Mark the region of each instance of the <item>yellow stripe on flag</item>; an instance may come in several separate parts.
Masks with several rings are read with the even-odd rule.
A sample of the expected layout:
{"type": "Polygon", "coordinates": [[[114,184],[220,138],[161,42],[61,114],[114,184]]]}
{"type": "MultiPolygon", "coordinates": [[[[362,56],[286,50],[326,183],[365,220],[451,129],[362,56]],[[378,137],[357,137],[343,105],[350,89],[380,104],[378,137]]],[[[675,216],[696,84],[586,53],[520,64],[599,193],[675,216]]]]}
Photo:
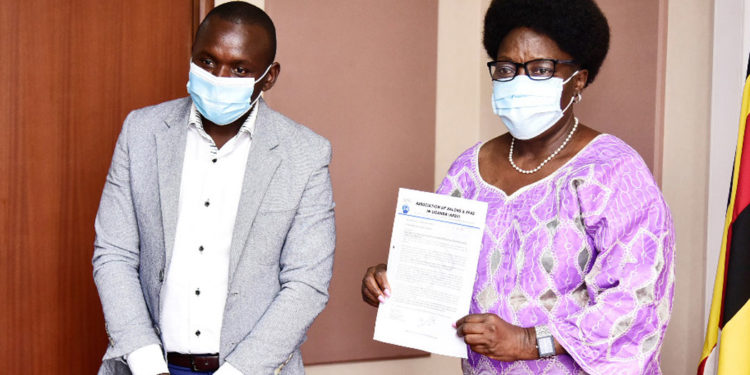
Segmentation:
{"type": "Polygon", "coordinates": [[[750,334],[750,303],[746,303],[725,325],[722,331],[719,351],[718,374],[723,375],[729,375],[750,374],[750,358],[748,337],[750,334]]]}
{"type": "MultiPolygon", "coordinates": [[[[735,157],[730,200],[727,208],[719,259],[713,291],[713,296],[701,359],[701,363],[710,355],[717,343],[722,306],[723,302],[727,240],[729,229],[733,221],[733,215],[737,188],[742,157],[742,152],[747,118],[750,113],[750,79],[747,79],[744,87],[736,153],[735,157]]],[[[729,366],[739,365],[744,362],[746,366],[750,366],[750,355],[748,355],[748,335],[750,335],[750,313],[747,303],[725,326],[722,332],[722,343],[719,355],[719,374],[750,374],[750,367],[744,372],[736,371],[738,367],[731,370],[729,366]],[[731,327],[740,330],[730,332],[731,327]],[[731,339],[726,339],[728,334],[731,339]],[[722,357],[724,365],[722,367],[722,357]],[[744,320],[738,319],[744,317],[744,320]]]]}

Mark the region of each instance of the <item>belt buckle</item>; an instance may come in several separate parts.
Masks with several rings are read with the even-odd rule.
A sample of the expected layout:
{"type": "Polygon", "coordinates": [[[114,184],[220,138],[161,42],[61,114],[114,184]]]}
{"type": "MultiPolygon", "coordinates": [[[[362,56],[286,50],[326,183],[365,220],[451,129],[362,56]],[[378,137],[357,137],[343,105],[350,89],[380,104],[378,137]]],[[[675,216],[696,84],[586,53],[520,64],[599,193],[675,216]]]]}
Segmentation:
{"type": "Polygon", "coordinates": [[[196,357],[191,355],[190,358],[191,364],[191,368],[193,372],[200,372],[196,365],[196,357]]]}

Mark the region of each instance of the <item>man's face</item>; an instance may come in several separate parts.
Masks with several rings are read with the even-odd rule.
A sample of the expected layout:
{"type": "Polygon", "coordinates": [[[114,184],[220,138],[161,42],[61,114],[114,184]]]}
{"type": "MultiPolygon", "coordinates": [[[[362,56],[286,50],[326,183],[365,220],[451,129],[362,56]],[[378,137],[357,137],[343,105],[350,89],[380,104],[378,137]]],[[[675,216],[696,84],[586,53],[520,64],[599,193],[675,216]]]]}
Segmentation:
{"type": "MultiPolygon", "coordinates": [[[[260,26],[254,25],[236,24],[216,17],[209,19],[197,36],[192,48],[191,57],[193,63],[216,76],[221,77],[257,78],[261,76],[272,62],[272,54],[270,41],[267,34],[260,26]]],[[[254,100],[260,93],[272,87],[278,73],[278,64],[274,63],[273,66],[262,80],[256,83],[252,99],[254,100]]]]}

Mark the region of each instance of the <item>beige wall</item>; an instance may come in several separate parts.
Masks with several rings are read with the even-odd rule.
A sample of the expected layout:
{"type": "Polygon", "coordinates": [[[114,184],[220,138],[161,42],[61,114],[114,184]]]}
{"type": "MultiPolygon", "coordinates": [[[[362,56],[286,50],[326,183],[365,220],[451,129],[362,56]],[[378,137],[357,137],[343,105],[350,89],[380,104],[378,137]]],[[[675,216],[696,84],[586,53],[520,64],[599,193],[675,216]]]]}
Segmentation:
{"type": "MultiPolygon", "coordinates": [[[[489,106],[489,89],[484,85],[486,72],[476,68],[486,61],[480,38],[483,15],[489,0],[481,0],[468,2],[464,0],[439,0],[438,12],[437,81],[435,147],[435,184],[437,185],[455,156],[473,143],[494,133],[496,129],[491,129],[494,116],[489,106]],[[466,43],[471,39],[474,43],[466,43]]],[[[435,355],[425,358],[376,361],[339,364],[306,366],[306,372],[311,375],[335,375],[339,374],[380,375],[384,374],[403,375],[425,374],[438,375],[450,375],[460,373],[460,361],[455,358],[435,355]]]]}
{"type": "Polygon", "coordinates": [[[324,365],[305,366],[306,374],[311,375],[419,375],[425,374],[434,375],[456,375],[461,373],[460,364],[459,360],[455,358],[433,355],[429,357],[410,359],[390,360],[324,365]]]}
{"type": "Polygon", "coordinates": [[[672,317],[662,352],[663,366],[666,373],[685,374],[694,372],[700,356],[706,319],[704,312],[707,196],[710,107],[713,25],[713,1],[699,0],[670,1],[668,26],[664,142],[663,192],[671,210],[676,228],[677,247],[675,260],[676,278],[676,292],[672,317]]]}
{"type": "Polygon", "coordinates": [[[395,0],[365,1],[317,0],[313,2],[280,1],[266,0],[265,7],[277,26],[278,44],[277,60],[281,65],[281,73],[275,87],[267,93],[268,103],[283,114],[304,124],[330,140],[333,148],[331,175],[336,203],[337,249],[328,305],[308,331],[308,340],[301,348],[306,363],[336,363],[356,360],[413,357],[424,353],[371,340],[376,310],[362,302],[360,288],[362,276],[369,265],[386,262],[398,187],[422,190],[432,190],[435,129],[435,108],[438,5],[432,0],[407,1],[395,0]]]}
{"type": "Polygon", "coordinates": [[[436,188],[455,157],[481,139],[485,140],[497,134],[502,127],[493,113],[490,104],[491,87],[487,81],[487,71],[483,64],[488,60],[482,46],[481,38],[484,13],[490,1],[486,0],[467,1],[463,0],[440,0],[439,5],[438,30],[437,89],[436,122],[435,185],[436,188]]]}

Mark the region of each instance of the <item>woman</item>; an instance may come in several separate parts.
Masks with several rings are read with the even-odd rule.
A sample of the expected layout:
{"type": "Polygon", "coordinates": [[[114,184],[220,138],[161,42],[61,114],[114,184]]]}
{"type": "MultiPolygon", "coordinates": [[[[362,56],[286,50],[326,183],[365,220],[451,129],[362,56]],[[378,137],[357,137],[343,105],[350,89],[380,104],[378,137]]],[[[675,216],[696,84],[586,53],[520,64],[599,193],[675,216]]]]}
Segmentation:
{"type": "MultiPolygon", "coordinates": [[[[580,122],[573,111],[585,87],[595,79],[609,47],[609,29],[606,19],[593,0],[494,0],[485,16],[484,47],[493,61],[488,63],[493,85],[493,108],[510,132],[466,150],[453,164],[437,192],[488,202],[489,206],[470,314],[456,321],[456,330],[470,348],[468,359],[463,362],[464,374],[660,374],[659,353],[672,307],[674,234],[669,210],[646,165],[636,152],[617,137],[600,133],[580,122]]],[[[376,306],[391,294],[383,264],[369,268],[362,282],[363,300],[376,306]]]]}

